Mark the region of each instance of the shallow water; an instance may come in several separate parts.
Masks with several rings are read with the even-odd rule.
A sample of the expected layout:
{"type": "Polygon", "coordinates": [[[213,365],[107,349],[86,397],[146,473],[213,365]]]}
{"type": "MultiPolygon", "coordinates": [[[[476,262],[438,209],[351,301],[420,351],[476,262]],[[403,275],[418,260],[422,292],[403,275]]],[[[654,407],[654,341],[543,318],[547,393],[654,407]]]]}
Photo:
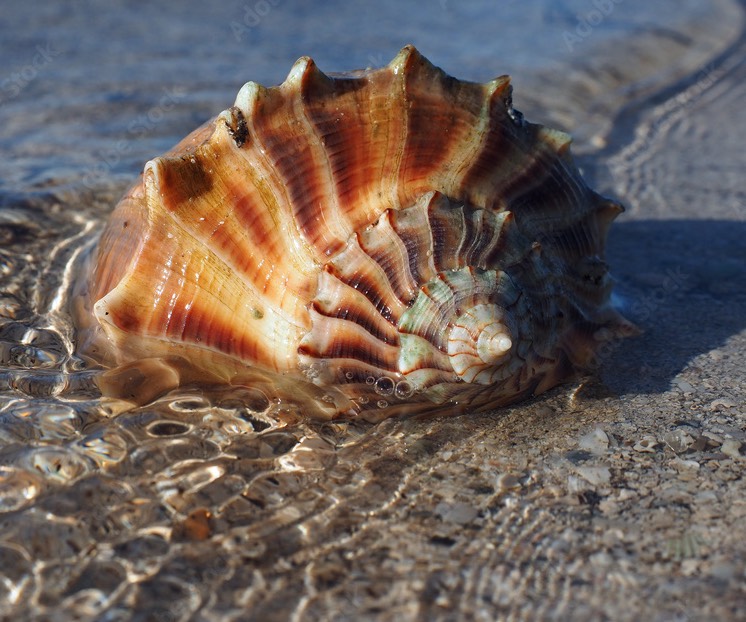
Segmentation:
{"type": "Polygon", "coordinates": [[[743,477],[746,440],[746,303],[744,191],[744,5],[736,2],[503,2],[433,2],[428,10],[398,4],[249,2],[208,9],[190,1],[165,11],[150,3],[76,4],[71,10],[50,2],[6,10],[2,23],[0,93],[0,470],[0,616],[9,619],[172,620],[283,619],[736,619],[746,595],[746,485],[743,477]],[[190,390],[126,412],[97,396],[92,371],[77,355],[67,304],[81,256],[93,243],[113,205],[144,163],[231,102],[242,82],[278,83],[298,56],[310,54],[324,71],[383,65],[408,41],[454,76],[483,80],[511,72],[517,105],[529,119],[573,131],[581,165],[597,187],[622,199],[629,208],[612,230],[608,255],[618,281],[618,302],[647,334],[607,351],[599,378],[496,413],[364,423],[321,423],[273,418],[273,397],[251,389],[229,389],[210,397],[190,390]]]}

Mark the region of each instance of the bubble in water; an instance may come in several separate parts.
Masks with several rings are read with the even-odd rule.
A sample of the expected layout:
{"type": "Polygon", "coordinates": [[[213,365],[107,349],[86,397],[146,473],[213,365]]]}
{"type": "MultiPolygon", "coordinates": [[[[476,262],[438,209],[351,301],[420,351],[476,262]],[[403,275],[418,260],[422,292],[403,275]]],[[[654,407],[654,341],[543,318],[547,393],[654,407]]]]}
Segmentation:
{"type": "Polygon", "coordinates": [[[378,400],[377,403],[378,408],[383,409],[387,408],[389,404],[388,405],[388,401],[384,400],[378,400]]]}
{"type": "Polygon", "coordinates": [[[412,384],[406,380],[402,380],[396,384],[395,390],[395,394],[397,398],[402,399],[406,399],[410,397],[414,394],[415,390],[412,384]]]}
{"type": "Polygon", "coordinates": [[[351,372],[346,372],[345,374],[345,378],[348,380],[352,380],[354,378],[354,374],[351,372]]]}
{"type": "Polygon", "coordinates": [[[395,387],[394,381],[390,378],[385,376],[378,379],[375,383],[374,390],[380,395],[387,396],[393,394],[395,387]]]}
{"type": "Polygon", "coordinates": [[[360,396],[357,401],[358,401],[359,404],[364,405],[368,403],[369,402],[369,398],[366,396],[360,396]]]}
{"type": "Polygon", "coordinates": [[[376,379],[372,376],[368,376],[365,381],[367,385],[373,385],[376,381],[376,379]]]}

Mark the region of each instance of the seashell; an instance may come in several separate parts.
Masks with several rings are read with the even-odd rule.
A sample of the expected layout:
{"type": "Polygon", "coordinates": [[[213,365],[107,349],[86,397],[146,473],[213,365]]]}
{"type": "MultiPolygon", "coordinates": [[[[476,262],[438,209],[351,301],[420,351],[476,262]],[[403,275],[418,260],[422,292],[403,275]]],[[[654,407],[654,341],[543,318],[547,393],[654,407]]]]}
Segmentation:
{"type": "MultiPolygon", "coordinates": [[[[512,106],[510,79],[505,75],[485,84],[460,81],[444,73],[408,45],[387,67],[330,76],[321,72],[309,57],[298,59],[283,84],[268,89],[250,81],[240,91],[233,106],[183,140],[172,151],[147,163],[142,178],[118,204],[101,238],[88,286],[94,323],[87,331],[93,355],[117,364],[150,360],[149,375],[165,361],[169,386],[190,381],[242,383],[256,373],[281,392],[322,396],[310,410],[316,416],[367,414],[371,416],[438,408],[499,406],[546,390],[591,365],[601,343],[634,332],[634,328],[609,305],[611,282],[603,257],[607,229],[623,208],[586,187],[569,153],[569,135],[527,122],[512,106]]],[[[132,373],[109,375],[109,389],[131,382],[132,373]]]]}

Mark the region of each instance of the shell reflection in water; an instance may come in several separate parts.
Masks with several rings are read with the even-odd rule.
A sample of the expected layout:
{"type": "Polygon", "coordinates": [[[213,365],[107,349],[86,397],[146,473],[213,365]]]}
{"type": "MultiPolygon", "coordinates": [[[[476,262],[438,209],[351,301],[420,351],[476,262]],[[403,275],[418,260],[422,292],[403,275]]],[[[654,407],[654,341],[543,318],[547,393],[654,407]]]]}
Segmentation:
{"type": "Polygon", "coordinates": [[[512,106],[508,76],[483,84],[456,80],[431,64],[412,47],[405,47],[386,68],[327,76],[308,58],[300,58],[283,84],[268,89],[250,81],[239,92],[235,105],[190,135],[168,153],[147,163],[140,182],[120,201],[101,238],[88,286],[93,320],[86,328],[91,354],[119,366],[101,381],[106,391],[148,399],[131,387],[154,386],[151,393],[186,382],[261,383],[280,394],[310,396],[308,412],[316,416],[388,414],[461,405],[470,408],[498,406],[545,391],[590,364],[602,342],[635,330],[609,306],[611,284],[603,258],[607,229],[622,207],[587,188],[569,154],[570,138],[564,133],[526,122],[512,106]]]}

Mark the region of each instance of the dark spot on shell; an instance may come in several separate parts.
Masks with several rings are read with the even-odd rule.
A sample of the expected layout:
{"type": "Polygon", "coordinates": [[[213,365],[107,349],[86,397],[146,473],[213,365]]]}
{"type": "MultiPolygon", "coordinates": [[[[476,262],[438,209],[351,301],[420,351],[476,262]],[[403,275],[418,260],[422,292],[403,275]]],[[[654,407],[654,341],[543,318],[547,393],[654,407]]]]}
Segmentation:
{"type": "Polygon", "coordinates": [[[235,120],[235,126],[233,127],[229,125],[228,129],[237,147],[242,147],[248,139],[248,127],[246,123],[245,118],[241,110],[237,107],[233,107],[231,110],[235,120]]]}

